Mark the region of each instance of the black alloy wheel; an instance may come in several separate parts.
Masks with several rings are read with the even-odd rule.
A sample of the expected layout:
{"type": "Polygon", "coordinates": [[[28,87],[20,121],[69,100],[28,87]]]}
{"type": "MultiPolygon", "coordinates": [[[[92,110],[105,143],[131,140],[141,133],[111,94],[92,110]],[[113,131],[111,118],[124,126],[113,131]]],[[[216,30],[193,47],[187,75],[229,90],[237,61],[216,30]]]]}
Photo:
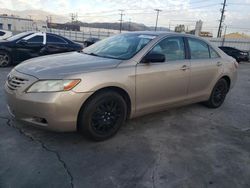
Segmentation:
{"type": "Polygon", "coordinates": [[[225,99],[228,92],[229,87],[227,81],[224,79],[220,79],[216,84],[213,89],[212,93],[208,101],[204,103],[209,107],[212,108],[216,108],[220,107],[223,103],[225,99]]]}
{"type": "Polygon", "coordinates": [[[107,139],[113,136],[119,129],[124,122],[126,118],[127,114],[127,106],[122,96],[117,93],[112,91],[107,92],[98,94],[91,99],[87,103],[83,108],[80,113],[79,120],[79,130],[88,136],[93,139],[99,141],[107,139]]]}
{"type": "Polygon", "coordinates": [[[11,62],[11,58],[9,54],[8,53],[4,51],[0,51],[0,67],[6,67],[10,66],[11,62]]]}

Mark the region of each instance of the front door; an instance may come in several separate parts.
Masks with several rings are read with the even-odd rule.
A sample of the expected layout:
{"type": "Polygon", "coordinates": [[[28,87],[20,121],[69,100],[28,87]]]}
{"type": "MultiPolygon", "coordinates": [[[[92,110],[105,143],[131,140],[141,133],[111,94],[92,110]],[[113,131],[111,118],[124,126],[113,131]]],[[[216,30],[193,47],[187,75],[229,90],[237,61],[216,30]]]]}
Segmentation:
{"type": "Polygon", "coordinates": [[[17,42],[16,51],[17,57],[19,62],[24,61],[24,60],[40,56],[40,52],[44,45],[44,36],[42,35],[38,35],[34,34],[33,36],[28,36],[28,37],[21,40],[17,42]]]}
{"type": "Polygon", "coordinates": [[[187,96],[190,72],[190,61],[186,58],[184,41],[182,37],[172,37],[161,40],[149,53],[160,53],[165,55],[165,62],[153,63],[138,63],[136,69],[136,107],[137,113],[142,114],[166,107],[168,105],[185,100],[187,96]]]}

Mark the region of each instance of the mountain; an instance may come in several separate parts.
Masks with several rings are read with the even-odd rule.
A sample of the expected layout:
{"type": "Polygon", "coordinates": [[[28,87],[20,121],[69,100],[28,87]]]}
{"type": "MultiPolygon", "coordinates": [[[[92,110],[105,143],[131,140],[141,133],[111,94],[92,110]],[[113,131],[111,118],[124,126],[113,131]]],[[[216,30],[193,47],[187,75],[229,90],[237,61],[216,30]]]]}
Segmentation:
{"type": "MultiPolygon", "coordinates": [[[[108,29],[119,30],[120,28],[120,24],[119,22],[115,23],[107,22],[98,22],[90,23],[78,21],[76,21],[72,23],[67,22],[67,24],[74,24],[79,25],[83,27],[101,28],[108,29]]],[[[140,23],[130,22],[123,22],[122,24],[122,28],[123,30],[136,31],[141,31],[145,30],[150,31],[154,31],[155,27],[150,27],[140,23]]],[[[158,27],[157,30],[160,31],[169,31],[169,29],[164,27],[158,27]]]]}
{"type": "MultiPolygon", "coordinates": [[[[49,19],[51,16],[51,22],[54,23],[68,23],[69,17],[68,17],[61,15],[53,14],[53,13],[42,10],[35,10],[15,11],[13,10],[0,8],[0,15],[3,14],[12,15],[17,16],[23,18],[30,18],[35,20],[39,20],[46,21],[48,17],[49,19]]],[[[75,24],[85,27],[101,28],[119,30],[120,28],[120,24],[119,22],[115,23],[107,22],[99,22],[89,23],[80,21],[76,21],[72,23],[75,24]]],[[[145,25],[141,23],[129,22],[124,22],[121,29],[126,30],[134,31],[145,30],[149,30],[153,31],[155,27],[150,27],[145,25]]],[[[164,27],[158,27],[157,31],[158,30],[163,31],[169,31],[169,29],[164,27]]]]}

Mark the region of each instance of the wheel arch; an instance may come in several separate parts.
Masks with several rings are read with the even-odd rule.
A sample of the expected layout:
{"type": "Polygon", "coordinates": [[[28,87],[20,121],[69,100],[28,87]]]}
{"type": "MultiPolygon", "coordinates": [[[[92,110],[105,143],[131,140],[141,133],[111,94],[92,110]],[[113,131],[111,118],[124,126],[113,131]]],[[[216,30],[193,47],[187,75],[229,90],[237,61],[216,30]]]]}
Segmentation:
{"type": "Polygon", "coordinates": [[[131,99],[127,91],[120,87],[114,86],[106,86],[108,87],[104,87],[97,90],[90,96],[89,96],[87,100],[82,103],[84,104],[82,104],[77,116],[77,130],[79,130],[79,118],[82,111],[85,107],[88,102],[98,94],[103,92],[112,91],[113,91],[117,93],[122,96],[125,101],[127,105],[127,120],[130,116],[131,112],[131,99]]]}
{"type": "Polygon", "coordinates": [[[230,90],[231,84],[231,80],[229,76],[227,75],[222,76],[220,79],[225,79],[228,85],[228,92],[230,90]]]}
{"type": "Polygon", "coordinates": [[[3,51],[9,53],[11,56],[11,49],[6,47],[0,47],[0,51],[3,51]]]}

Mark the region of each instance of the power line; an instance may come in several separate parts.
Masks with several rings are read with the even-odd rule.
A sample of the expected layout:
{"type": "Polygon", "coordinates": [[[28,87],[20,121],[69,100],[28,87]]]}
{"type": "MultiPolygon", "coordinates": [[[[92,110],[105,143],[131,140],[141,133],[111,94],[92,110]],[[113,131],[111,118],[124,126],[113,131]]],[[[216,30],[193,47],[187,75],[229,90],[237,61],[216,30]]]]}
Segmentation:
{"type": "Polygon", "coordinates": [[[188,4],[195,4],[200,3],[204,3],[204,0],[202,0],[200,1],[191,2],[188,4]]]}
{"type": "Polygon", "coordinates": [[[250,6],[250,4],[248,3],[229,3],[229,5],[233,5],[246,6],[250,6]]]}
{"type": "Polygon", "coordinates": [[[222,24],[225,18],[224,15],[226,3],[226,0],[224,0],[223,7],[221,11],[221,15],[219,27],[218,29],[217,38],[221,37],[222,29],[221,31],[222,27],[222,24]]]}
{"type": "Polygon", "coordinates": [[[120,23],[120,34],[122,30],[122,28],[123,16],[126,14],[122,13],[125,11],[123,10],[119,10],[120,12],[120,21],[119,19],[120,23]]]}
{"type": "Polygon", "coordinates": [[[205,8],[215,6],[221,5],[217,3],[212,3],[214,4],[210,4],[196,7],[190,8],[190,10],[196,9],[205,8]]]}
{"type": "Polygon", "coordinates": [[[157,12],[156,22],[155,27],[155,32],[157,29],[158,22],[159,12],[160,12],[163,10],[157,9],[154,10],[157,12]]]}

